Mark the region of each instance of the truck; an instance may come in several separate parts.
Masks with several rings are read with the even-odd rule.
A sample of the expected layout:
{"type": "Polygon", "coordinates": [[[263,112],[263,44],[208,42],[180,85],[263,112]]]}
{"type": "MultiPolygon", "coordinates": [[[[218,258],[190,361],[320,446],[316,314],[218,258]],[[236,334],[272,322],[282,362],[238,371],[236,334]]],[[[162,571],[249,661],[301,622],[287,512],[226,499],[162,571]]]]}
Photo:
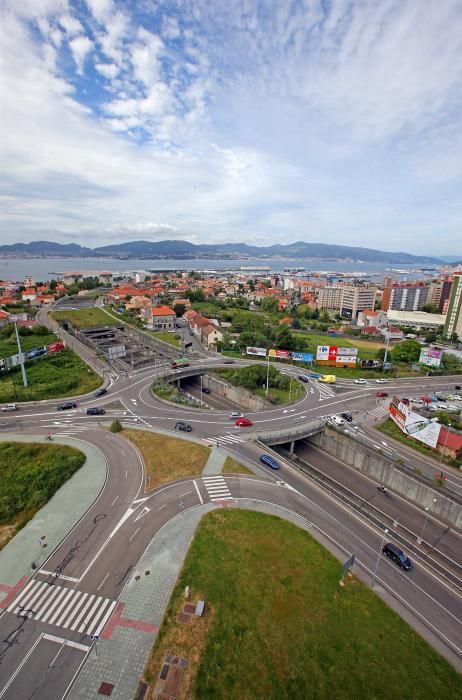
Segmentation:
{"type": "Polygon", "coordinates": [[[173,369],[180,369],[186,367],[188,367],[190,364],[189,360],[184,358],[180,358],[180,359],[175,360],[170,363],[170,368],[173,369]]]}

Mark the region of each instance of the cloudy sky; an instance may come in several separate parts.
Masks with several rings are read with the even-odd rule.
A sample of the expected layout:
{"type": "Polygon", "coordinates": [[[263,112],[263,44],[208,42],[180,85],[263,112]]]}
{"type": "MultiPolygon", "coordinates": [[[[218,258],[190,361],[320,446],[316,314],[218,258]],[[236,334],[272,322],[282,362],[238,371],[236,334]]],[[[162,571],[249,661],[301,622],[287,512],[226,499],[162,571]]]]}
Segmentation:
{"type": "Polygon", "coordinates": [[[135,239],[184,238],[193,242],[242,241],[257,244],[306,240],[439,255],[462,254],[462,5],[460,0],[89,0],[0,0],[1,14],[2,243],[47,239],[93,246],[135,239]]]}

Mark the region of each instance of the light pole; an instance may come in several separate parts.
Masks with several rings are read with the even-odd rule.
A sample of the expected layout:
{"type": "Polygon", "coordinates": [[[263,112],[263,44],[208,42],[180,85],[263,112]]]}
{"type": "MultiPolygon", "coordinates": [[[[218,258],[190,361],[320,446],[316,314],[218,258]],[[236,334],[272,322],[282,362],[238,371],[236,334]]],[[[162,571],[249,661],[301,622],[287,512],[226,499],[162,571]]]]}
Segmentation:
{"type": "Polygon", "coordinates": [[[371,588],[374,587],[375,581],[376,581],[379,564],[384,542],[386,534],[388,534],[388,530],[386,527],[385,529],[382,536],[376,564],[371,584],[371,588]]]}
{"type": "Polygon", "coordinates": [[[443,462],[447,446],[448,439],[450,431],[450,429],[452,425],[451,423],[448,423],[447,427],[446,436],[444,447],[442,452],[440,460],[440,464],[443,462]]]}
{"type": "Polygon", "coordinates": [[[200,399],[201,409],[203,406],[203,376],[201,373],[200,378],[200,399]]]}
{"type": "Polygon", "coordinates": [[[269,353],[268,351],[267,360],[267,368],[266,387],[266,396],[268,395],[269,383],[269,362],[270,358],[269,353]]]}
{"type": "MultiPolygon", "coordinates": [[[[420,545],[422,544],[423,538],[424,533],[428,518],[429,507],[427,506],[425,509],[425,516],[421,534],[420,533],[420,537],[417,537],[417,544],[420,545]]],[[[433,499],[433,504],[436,503],[436,498],[433,499]]]]}

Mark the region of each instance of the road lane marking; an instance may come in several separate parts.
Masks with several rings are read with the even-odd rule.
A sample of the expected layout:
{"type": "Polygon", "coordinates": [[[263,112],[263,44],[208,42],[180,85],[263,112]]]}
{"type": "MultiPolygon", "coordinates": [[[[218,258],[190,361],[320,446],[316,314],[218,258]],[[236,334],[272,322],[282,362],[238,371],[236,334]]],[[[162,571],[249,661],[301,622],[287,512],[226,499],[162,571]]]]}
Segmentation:
{"type": "Polygon", "coordinates": [[[135,519],[134,522],[138,521],[140,519],[149,512],[150,512],[150,508],[146,506],[145,506],[138,515],[135,519]]]}
{"type": "Polygon", "coordinates": [[[192,490],[190,490],[188,491],[183,493],[178,496],[180,498],[184,496],[190,494],[188,493],[192,493],[192,490]]]}
{"type": "Polygon", "coordinates": [[[60,644],[64,646],[68,646],[82,651],[87,652],[91,647],[79,643],[74,641],[46,633],[43,635],[43,639],[49,641],[60,644]]]}
{"type": "Polygon", "coordinates": [[[99,591],[107,579],[109,575],[109,572],[107,572],[107,573],[101,582],[97,589],[99,591]]]}
{"type": "Polygon", "coordinates": [[[193,483],[195,488],[197,492],[198,497],[202,505],[204,502],[198,486],[195,480],[193,480],[193,483]]]}
{"type": "MultiPolygon", "coordinates": [[[[56,577],[66,581],[74,582],[78,582],[80,580],[77,578],[61,574],[60,575],[56,577]]],[[[56,576],[55,572],[48,571],[43,569],[40,569],[39,573],[48,576],[56,576]]]]}
{"type": "Polygon", "coordinates": [[[43,637],[44,633],[42,632],[34,643],[31,648],[17,668],[8,681],[5,685],[0,693],[0,698],[2,698],[5,694],[8,689],[18,675],[32,653],[43,637]]]}
{"type": "Polygon", "coordinates": [[[167,504],[165,504],[161,506],[158,510],[159,511],[166,507],[167,504]]]}
{"type": "Polygon", "coordinates": [[[138,527],[135,531],[131,536],[129,539],[129,542],[131,542],[139,531],[140,531],[141,527],[138,527]]]}
{"type": "Polygon", "coordinates": [[[111,506],[115,506],[114,505],[118,499],[120,497],[118,496],[117,495],[111,504],[111,506]]]}

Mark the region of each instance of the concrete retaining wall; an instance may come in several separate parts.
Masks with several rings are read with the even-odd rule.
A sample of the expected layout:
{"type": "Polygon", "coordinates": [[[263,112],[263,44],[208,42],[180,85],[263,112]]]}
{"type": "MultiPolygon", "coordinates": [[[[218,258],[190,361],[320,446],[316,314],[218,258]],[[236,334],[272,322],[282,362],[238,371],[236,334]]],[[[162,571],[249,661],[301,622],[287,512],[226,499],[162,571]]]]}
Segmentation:
{"type": "Polygon", "coordinates": [[[418,477],[408,473],[386,457],[360,446],[351,438],[326,429],[322,432],[312,436],[308,440],[323,450],[382,484],[391,490],[423,508],[428,508],[429,513],[462,531],[462,505],[444,493],[444,486],[440,488],[434,488],[420,481],[418,477]]]}
{"type": "Polygon", "coordinates": [[[245,409],[252,411],[257,411],[267,409],[271,404],[263,399],[255,395],[243,388],[234,386],[210,374],[203,374],[203,386],[207,388],[216,395],[229,400],[245,409]]]}

